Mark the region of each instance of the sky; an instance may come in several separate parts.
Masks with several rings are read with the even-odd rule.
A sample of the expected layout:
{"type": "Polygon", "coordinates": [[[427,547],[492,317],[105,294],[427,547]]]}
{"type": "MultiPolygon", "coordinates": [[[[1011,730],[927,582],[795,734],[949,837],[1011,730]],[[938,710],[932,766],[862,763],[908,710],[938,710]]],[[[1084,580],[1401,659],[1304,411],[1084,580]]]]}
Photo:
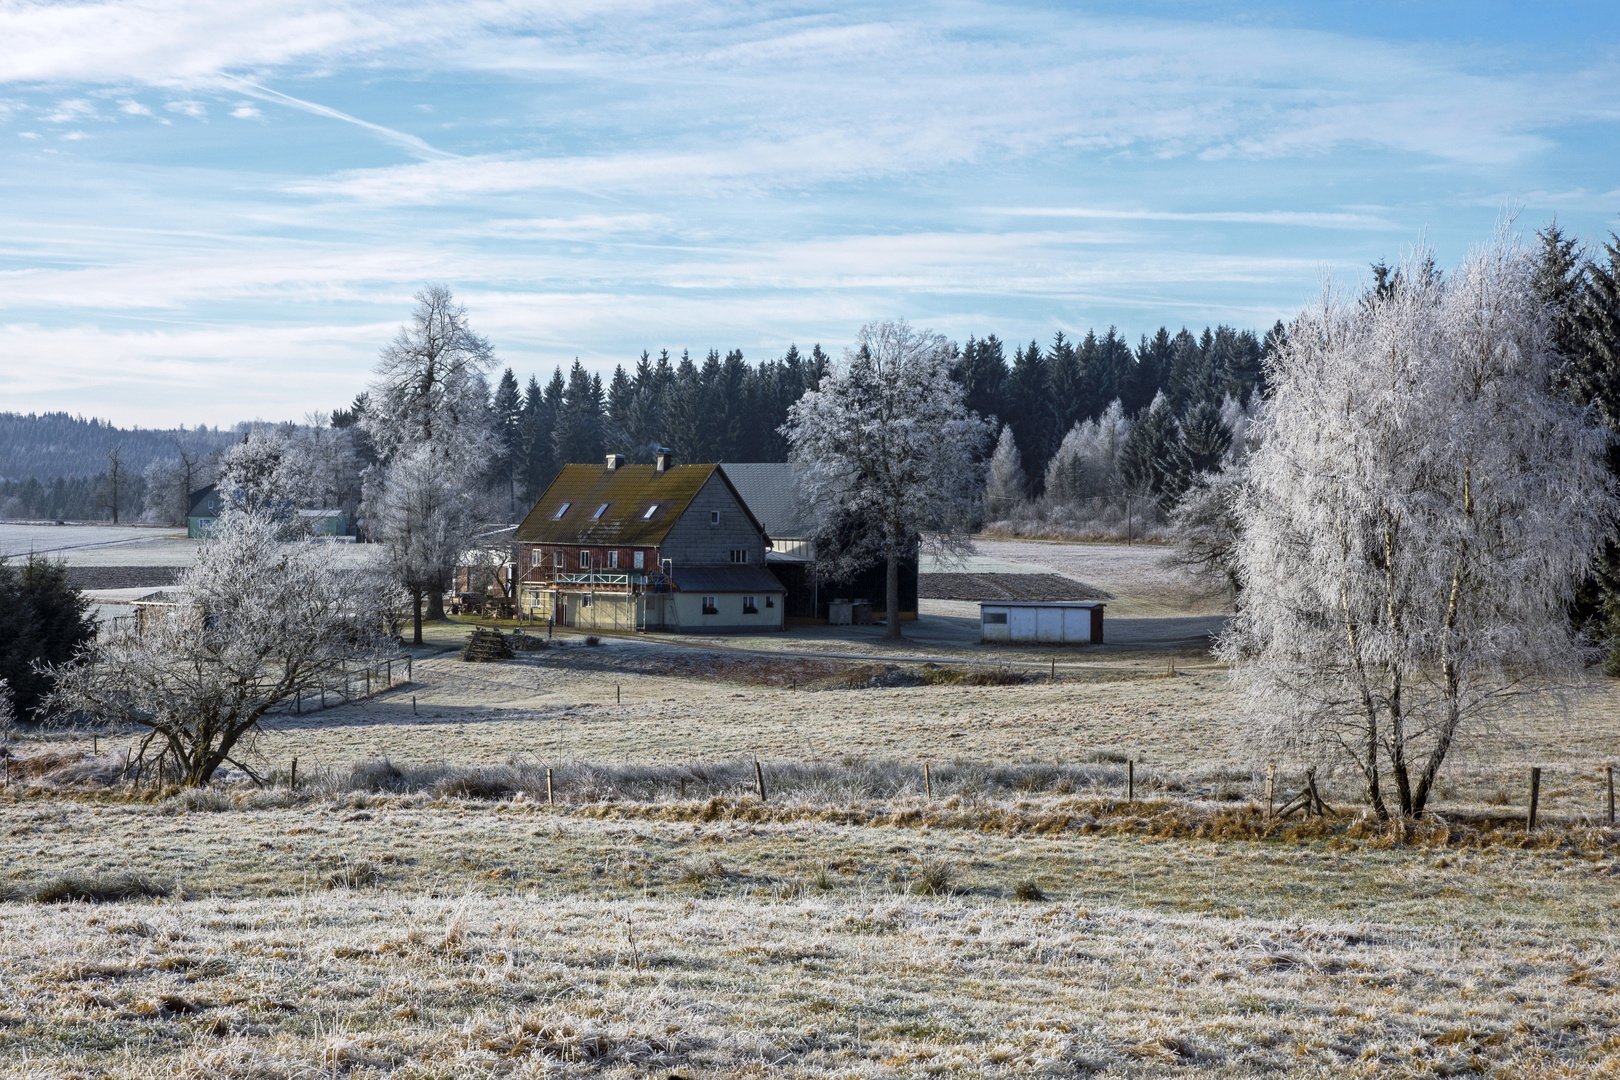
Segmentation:
{"type": "Polygon", "coordinates": [[[818,342],[836,356],[869,319],[904,318],[958,340],[994,333],[1010,344],[1115,327],[1128,336],[1222,323],[1264,331],[1332,282],[1354,286],[1371,264],[1426,242],[1448,266],[1510,216],[1528,238],[1555,217],[1566,231],[1598,243],[1620,224],[1620,5],[1402,0],[812,6],[787,3],[650,2],[137,0],[90,3],[0,0],[0,411],[62,410],[144,427],[296,419],[349,402],[425,282],[446,282],[521,380],[577,359],[604,374],[650,350],[740,350],[753,362],[818,342]]]}

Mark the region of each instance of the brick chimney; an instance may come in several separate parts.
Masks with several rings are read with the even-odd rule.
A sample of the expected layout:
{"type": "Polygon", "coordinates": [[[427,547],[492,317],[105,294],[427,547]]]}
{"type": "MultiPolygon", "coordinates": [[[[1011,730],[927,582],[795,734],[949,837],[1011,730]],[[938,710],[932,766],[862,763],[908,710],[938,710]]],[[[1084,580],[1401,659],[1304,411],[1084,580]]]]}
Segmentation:
{"type": "Polygon", "coordinates": [[[625,464],[625,457],[620,454],[608,454],[606,457],[606,468],[610,471],[614,471],[621,467],[625,464]]]}

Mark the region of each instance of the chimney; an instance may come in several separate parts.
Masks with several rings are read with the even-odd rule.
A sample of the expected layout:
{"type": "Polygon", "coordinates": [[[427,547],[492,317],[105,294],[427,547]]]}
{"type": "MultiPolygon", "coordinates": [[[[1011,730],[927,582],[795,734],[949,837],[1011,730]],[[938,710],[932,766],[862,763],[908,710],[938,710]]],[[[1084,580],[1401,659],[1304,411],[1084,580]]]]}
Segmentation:
{"type": "Polygon", "coordinates": [[[625,459],[623,455],[619,454],[608,454],[606,457],[606,468],[610,471],[614,471],[621,467],[625,464],[625,459]]]}
{"type": "Polygon", "coordinates": [[[667,449],[660,449],[655,458],[655,472],[661,474],[665,472],[672,466],[673,460],[673,455],[671,451],[667,449]]]}

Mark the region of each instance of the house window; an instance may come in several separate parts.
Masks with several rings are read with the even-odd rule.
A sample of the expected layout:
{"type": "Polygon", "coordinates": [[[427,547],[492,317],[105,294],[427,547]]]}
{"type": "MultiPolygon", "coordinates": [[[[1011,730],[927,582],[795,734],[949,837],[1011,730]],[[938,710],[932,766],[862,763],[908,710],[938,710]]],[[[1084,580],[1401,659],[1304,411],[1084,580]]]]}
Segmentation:
{"type": "Polygon", "coordinates": [[[604,501],[597,509],[593,515],[593,520],[599,520],[604,515],[608,508],[609,504],[604,501]]]}
{"type": "Polygon", "coordinates": [[[553,520],[559,520],[567,511],[572,504],[568,502],[564,502],[559,507],[553,516],[553,520]]]}
{"type": "Polygon", "coordinates": [[[660,504],[652,503],[643,514],[643,520],[650,520],[658,510],[660,504]]]}
{"type": "Polygon", "coordinates": [[[774,608],[774,598],[767,595],[765,603],[766,608],[774,608]]]}
{"type": "Polygon", "coordinates": [[[541,565],[543,560],[543,550],[536,548],[531,550],[531,566],[537,567],[541,565]]]}
{"type": "Polygon", "coordinates": [[[718,614],[718,609],[715,596],[702,596],[702,614],[707,615],[713,615],[718,614]]]}
{"type": "Polygon", "coordinates": [[[586,593],[581,595],[579,605],[582,608],[587,608],[591,606],[592,598],[592,594],[586,593]]]}
{"type": "Polygon", "coordinates": [[[633,568],[637,570],[644,570],[644,552],[640,550],[636,550],[633,555],[633,568]]]}
{"type": "Polygon", "coordinates": [[[731,563],[738,564],[744,564],[748,562],[748,553],[747,549],[731,549],[729,553],[729,559],[731,563]]]}
{"type": "Polygon", "coordinates": [[[744,614],[758,614],[758,609],[755,596],[749,595],[743,596],[743,607],[742,609],[744,614]]]}
{"type": "Polygon", "coordinates": [[[1007,624],[1008,620],[1007,612],[989,612],[984,615],[984,623],[987,625],[998,625],[1007,624]]]}
{"type": "Polygon", "coordinates": [[[556,549],[554,552],[554,565],[559,571],[565,567],[565,555],[563,549],[556,549]]]}
{"type": "Polygon", "coordinates": [[[578,556],[580,569],[588,569],[591,564],[589,549],[581,549],[578,556]]]}
{"type": "Polygon", "coordinates": [[[711,525],[717,525],[720,520],[720,515],[719,511],[710,511],[710,521],[711,525]]]}
{"type": "Polygon", "coordinates": [[[608,552],[608,567],[615,569],[619,567],[619,551],[615,549],[608,552]]]}

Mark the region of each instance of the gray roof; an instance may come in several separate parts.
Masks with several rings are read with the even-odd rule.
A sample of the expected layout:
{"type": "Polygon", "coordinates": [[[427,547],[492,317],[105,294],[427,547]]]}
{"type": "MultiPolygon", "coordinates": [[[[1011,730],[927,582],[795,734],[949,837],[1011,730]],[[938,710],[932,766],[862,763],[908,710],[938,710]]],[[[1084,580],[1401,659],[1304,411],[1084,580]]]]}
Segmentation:
{"type": "Polygon", "coordinates": [[[720,467],[771,539],[800,539],[810,537],[812,530],[812,517],[808,507],[800,500],[792,466],[785,463],[726,463],[720,467]]]}
{"type": "Polygon", "coordinates": [[[787,591],[765,567],[754,565],[694,566],[682,567],[677,563],[673,568],[674,582],[683,593],[762,593],[787,591]]]}

